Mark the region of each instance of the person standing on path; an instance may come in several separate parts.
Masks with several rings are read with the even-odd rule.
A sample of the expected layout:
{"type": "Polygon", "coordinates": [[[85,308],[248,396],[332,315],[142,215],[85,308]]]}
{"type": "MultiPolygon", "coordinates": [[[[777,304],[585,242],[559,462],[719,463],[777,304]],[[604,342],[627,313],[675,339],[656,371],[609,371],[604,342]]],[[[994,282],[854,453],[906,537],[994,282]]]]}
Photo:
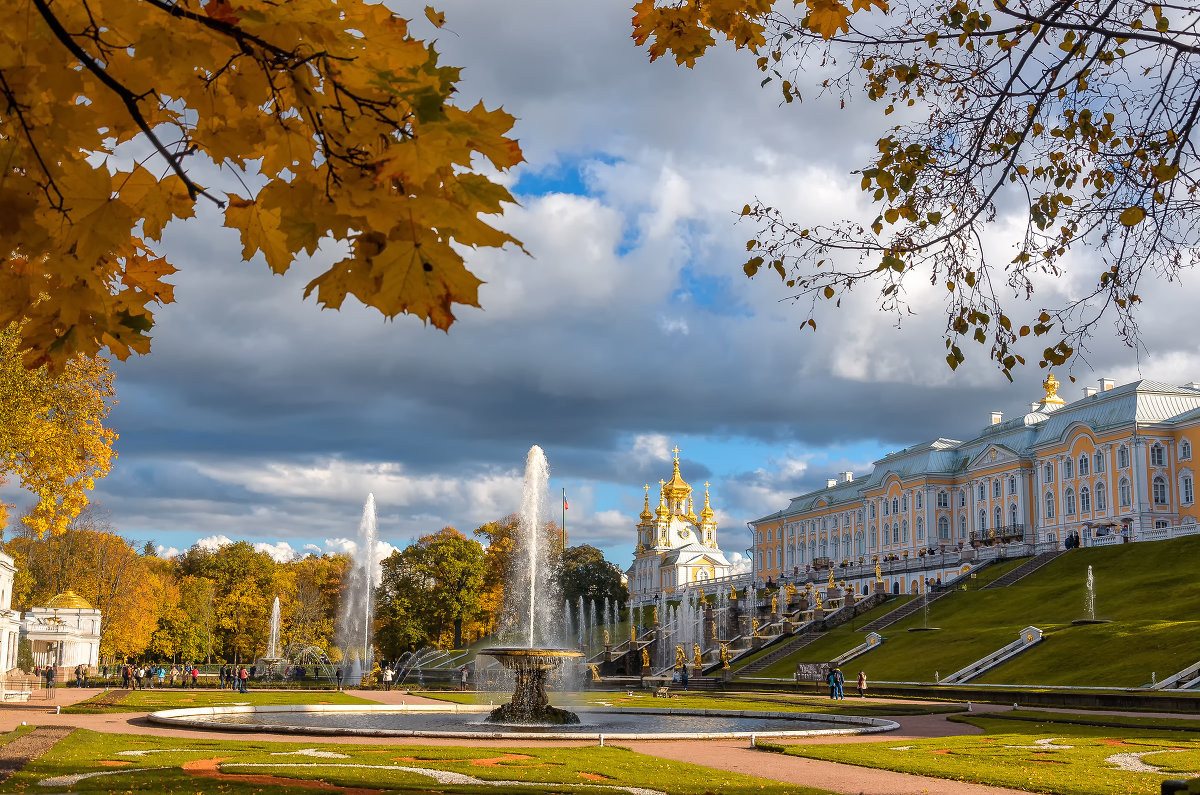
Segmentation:
{"type": "Polygon", "coordinates": [[[53,699],[54,695],[55,667],[51,665],[46,667],[45,674],[45,678],[48,698],[53,699]]]}
{"type": "Polygon", "coordinates": [[[829,696],[831,700],[837,698],[837,690],[835,672],[834,668],[827,669],[826,679],[829,689],[829,696]]]}
{"type": "Polygon", "coordinates": [[[460,690],[465,692],[468,688],[468,670],[466,664],[460,667],[460,690]]]}
{"type": "Polygon", "coordinates": [[[342,690],[343,675],[344,676],[342,668],[340,666],[336,669],[335,674],[337,685],[337,690],[340,691],[342,690]]]}
{"type": "Polygon", "coordinates": [[[844,699],[844,675],[838,666],[835,666],[833,672],[835,681],[836,691],[835,699],[844,699]]]}
{"type": "Polygon", "coordinates": [[[867,679],[864,671],[860,671],[858,675],[857,686],[859,692],[860,698],[865,698],[865,692],[867,688],[867,679]]]}
{"type": "Polygon", "coordinates": [[[249,672],[243,665],[240,670],[238,675],[240,682],[240,692],[244,693],[248,693],[248,686],[249,672]]]}
{"type": "Polygon", "coordinates": [[[688,689],[689,676],[687,664],[685,663],[682,668],[680,676],[681,685],[683,690],[687,691],[688,689]]]}

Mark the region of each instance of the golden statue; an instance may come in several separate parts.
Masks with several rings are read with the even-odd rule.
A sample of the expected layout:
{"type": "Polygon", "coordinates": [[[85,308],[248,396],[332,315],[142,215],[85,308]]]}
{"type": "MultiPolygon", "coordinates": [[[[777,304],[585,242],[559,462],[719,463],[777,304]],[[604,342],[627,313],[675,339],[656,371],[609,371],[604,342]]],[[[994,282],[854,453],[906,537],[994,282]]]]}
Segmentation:
{"type": "Polygon", "coordinates": [[[787,596],[789,602],[794,600],[797,590],[793,583],[788,583],[785,589],[787,596]]]}
{"type": "Polygon", "coordinates": [[[822,602],[821,595],[820,591],[815,591],[815,601],[814,610],[822,610],[822,602]]]}
{"type": "Polygon", "coordinates": [[[675,649],[676,656],[675,657],[674,668],[679,669],[686,666],[686,655],[683,648],[680,646],[676,646],[675,649]]]}
{"type": "Polygon", "coordinates": [[[827,588],[835,588],[834,578],[834,574],[832,564],[829,570],[829,577],[828,581],[827,588]]]}
{"type": "Polygon", "coordinates": [[[758,632],[759,628],[759,623],[756,618],[751,620],[752,637],[760,637],[758,632]]]}
{"type": "Polygon", "coordinates": [[[1046,392],[1045,397],[1040,401],[1044,404],[1058,405],[1062,405],[1066,402],[1056,394],[1060,383],[1051,372],[1042,384],[1046,392]]]}
{"type": "Polygon", "coordinates": [[[717,622],[714,620],[711,625],[711,631],[713,640],[717,640],[717,622]]]}
{"type": "Polygon", "coordinates": [[[771,606],[771,612],[774,616],[778,614],[778,594],[776,593],[772,595],[771,606]]]}
{"type": "Polygon", "coordinates": [[[729,663],[730,661],[730,656],[727,645],[724,643],[720,643],[720,658],[723,670],[728,670],[730,667],[729,663]]]}
{"type": "Polygon", "coordinates": [[[588,666],[591,676],[591,681],[595,682],[601,679],[600,673],[596,664],[589,663],[588,666]]]}
{"type": "Polygon", "coordinates": [[[875,574],[877,582],[883,580],[880,563],[877,556],[875,559],[875,574]]]}
{"type": "Polygon", "coordinates": [[[632,645],[636,644],[637,636],[637,631],[636,626],[631,626],[630,631],[630,644],[632,645]]]}
{"type": "Polygon", "coordinates": [[[730,599],[735,600],[738,598],[737,593],[737,589],[731,583],[730,599]]]}
{"type": "Polygon", "coordinates": [[[606,646],[611,645],[610,635],[608,630],[606,628],[603,632],[603,644],[606,646]]]}
{"type": "Polygon", "coordinates": [[[654,606],[652,614],[652,623],[657,626],[659,622],[658,611],[657,606],[654,606]]]}
{"type": "Polygon", "coordinates": [[[693,644],[693,662],[694,670],[698,673],[702,670],[703,666],[701,648],[699,644],[693,644]]]}
{"type": "Polygon", "coordinates": [[[650,665],[650,657],[647,648],[642,648],[642,669],[648,669],[650,665]]]}

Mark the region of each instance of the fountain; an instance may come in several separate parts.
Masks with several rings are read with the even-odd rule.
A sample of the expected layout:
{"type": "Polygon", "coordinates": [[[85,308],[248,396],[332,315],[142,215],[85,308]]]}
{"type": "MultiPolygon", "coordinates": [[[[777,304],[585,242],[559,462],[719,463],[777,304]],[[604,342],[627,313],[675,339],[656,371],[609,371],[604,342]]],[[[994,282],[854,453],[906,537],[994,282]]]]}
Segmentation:
{"type": "Polygon", "coordinates": [[[279,659],[278,648],[280,628],[280,601],[277,595],[273,602],[272,611],[270,621],[270,631],[268,645],[267,659],[279,659]]]}
{"type": "Polygon", "coordinates": [[[355,558],[349,574],[338,631],[338,639],[343,651],[343,668],[346,672],[345,685],[358,685],[364,674],[370,674],[373,657],[372,647],[374,594],[377,566],[375,559],[376,551],[376,508],[373,494],[368,494],[360,521],[355,558]]]}
{"type": "Polygon", "coordinates": [[[1111,623],[1111,620],[1101,619],[1095,618],[1095,590],[1093,570],[1091,564],[1087,568],[1087,574],[1085,584],[1086,588],[1085,605],[1085,609],[1087,613],[1087,618],[1073,620],[1072,624],[1079,625],[1092,624],[1111,623]]]}
{"type": "Polygon", "coordinates": [[[494,709],[486,720],[493,723],[512,724],[577,724],[580,719],[573,713],[550,705],[546,690],[546,679],[567,660],[584,656],[581,652],[552,646],[561,640],[553,635],[562,622],[553,612],[562,601],[549,558],[550,539],[546,538],[545,532],[549,469],[542,449],[534,444],[527,456],[520,518],[514,556],[505,591],[505,614],[514,625],[518,639],[524,645],[483,649],[481,653],[493,657],[505,668],[513,672],[515,683],[511,702],[494,709]]]}

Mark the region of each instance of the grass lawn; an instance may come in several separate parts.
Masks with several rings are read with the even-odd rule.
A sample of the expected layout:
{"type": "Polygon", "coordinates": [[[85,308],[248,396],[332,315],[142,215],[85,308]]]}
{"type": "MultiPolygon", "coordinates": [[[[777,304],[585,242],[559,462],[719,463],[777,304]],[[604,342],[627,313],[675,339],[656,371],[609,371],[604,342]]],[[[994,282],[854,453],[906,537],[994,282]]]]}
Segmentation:
{"type": "MultiPolygon", "coordinates": [[[[807,712],[843,715],[868,715],[872,716],[934,714],[962,711],[960,706],[869,702],[849,698],[844,701],[833,701],[827,698],[787,694],[740,692],[725,693],[672,691],[673,698],[667,699],[656,698],[650,691],[636,690],[630,695],[625,691],[591,691],[579,693],[557,693],[552,696],[552,703],[566,707],[592,706],[622,708],[712,709],[739,711],[807,712]]],[[[457,703],[472,704],[498,703],[507,700],[507,694],[491,693],[454,693],[427,694],[432,697],[457,703]]]]}
{"type": "Polygon", "coordinates": [[[1183,778],[1200,772],[1200,734],[1160,731],[1149,728],[1120,729],[1083,726],[1052,721],[1017,721],[988,716],[973,716],[960,719],[985,730],[984,735],[909,741],[815,746],[769,746],[773,750],[799,756],[917,774],[1065,795],[1117,795],[1158,793],[1164,778],[1183,778]]]}
{"type": "Polygon", "coordinates": [[[747,776],[641,755],[619,747],[549,748],[490,748],[254,742],[230,740],[168,739],[77,730],[4,783],[5,792],[134,792],[290,795],[305,786],[299,780],[397,793],[571,793],[656,792],[686,795],[760,793],[822,795],[822,790],[796,787],[747,776]],[[73,780],[59,777],[89,776],[73,780]]]}
{"type": "MultiPolygon", "coordinates": [[[[1192,562],[1200,553],[1200,535],[1168,541],[1073,550],[1016,585],[1000,589],[954,592],[929,606],[929,625],[942,628],[937,632],[908,632],[925,621],[920,612],[884,630],[885,643],[847,666],[866,671],[869,681],[933,681],[935,671],[944,676],[1014,640],[1022,627],[1033,624],[1047,631],[1045,642],[972,682],[1034,685],[1067,684],[1116,687],[1138,686],[1149,682],[1152,670],[1161,678],[1200,660],[1200,590],[1193,586],[1192,562]],[[1070,621],[1083,617],[1087,566],[1094,568],[1097,617],[1113,619],[1114,624],[1075,626],[1070,621]]],[[[805,650],[811,654],[841,653],[852,645],[837,650],[815,646],[805,650]]],[[[980,580],[1003,573],[996,565],[980,573],[980,580]]]]}
{"type": "Polygon", "coordinates": [[[157,711],[161,710],[241,704],[249,704],[254,706],[300,704],[372,704],[377,702],[335,691],[303,692],[277,691],[252,691],[244,694],[231,691],[164,690],[131,691],[122,696],[122,691],[108,691],[76,704],[62,708],[62,712],[68,714],[91,714],[157,711]]]}

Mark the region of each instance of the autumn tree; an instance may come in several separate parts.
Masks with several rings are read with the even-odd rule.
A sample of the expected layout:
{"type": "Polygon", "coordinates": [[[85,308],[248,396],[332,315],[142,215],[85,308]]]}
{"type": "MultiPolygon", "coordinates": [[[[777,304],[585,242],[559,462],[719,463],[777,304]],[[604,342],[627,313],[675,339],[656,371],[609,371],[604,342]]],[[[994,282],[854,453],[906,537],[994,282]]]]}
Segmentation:
{"type": "Polygon", "coordinates": [[[277,594],[275,561],[265,553],[255,551],[249,543],[242,541],[213,550],[194,546],[178,558],[179,573],[186,576],[202,577],[212,581],[215,594],[213,609],[215,642],[225,660],[234,662],[251,661],[265,651],[272,603],[277,594]]]}
{"type": "MultiPolygon", "coordinates": [[[[62,532],[88,503],[88,495],[96,480],[105,476],[111,467],[116,433],[103,425],[115,401],[111,373],[104,359],[85,356],[75,357],[56,373],[44,366],[26,370],[22,358],[24,346],[18,324],[8,322],[0,333],[0,485],[13,478],[37,500],[21,520],[38,535],[62,532]]],[[[0,503],[0,529],[7,525],[7,507],[0,503]]],[[[0,197],[5,189],[5,178],[0,170],[0,197]]],[[[3,224],[3,199],[0,198],[0,228],[3,224]]],[[[0,303],[11,298],[0,289],[0,303]]],[[[0,114],[0,129],[4,123],[4,114],[0,114]]]]}
{"type": "Polygon", "coordinates": [[[581,597],[586,601],[601,602],[607,599],[620,610],[628,599],[628,592],[621,580],[622,573],[618,567],[606,559],[600,550],[590,545],[568,547],[565,552],[559,576],[564,599],[573,604],[581,597]]]}
{"type": "Polygon", "coordinates": [[[765,79],[790,104],[806,92],[839,94],[844,104],[859,93],[896,122],[877,140],[876,155],[857,172],[877,215],[867,222],[789,217],[761,200],[747,203],[741,214],[755,229],[744,271],[775,270],[808,312],[804,322],[814,329],[820,302],[836,302],[857,286],[877,289],[879,306],[900,316],[908,310],[906,287],[914,277],[944,288],[947,304],[946,350],[951,369],[965,360],[968,339],[984,347],[1004,374],[1023,363],[1021,337],[1033,337],[1041,367],[1063,363],[1082,350],[1102,319],[1111,317],[1122,340],[1137,345],[1138,288],[1143,277],[1172,279],[1197,262],[1200,226],[1195,223],[1200,157],[1195,147],[1200,113],[1200,21],[1194,7],[1133,0],[933,0],[800,0],[785,10],[766,0],[639,2],[634,6],[634,37],[655,58],[668,54],[689,68],[721,35],[752,54],[765,79]],[[1006,254],[983,243],[999,220],[1014,228],[1006,254]],[[1038,287],[1070,274],[1075,279],[1062,300],[1040,298],[1038,287]]]}
{"type": "Polygon", "coordinates": [[[344,555],[309,556],[287,563],[283,568],[292,576],[292,588],[286,596],[284,617],[280,634],[286,646],[293,647],[317,646],[329,650],[335,637],[343,580],[350,567],[350,559],[344,555]]]}
{"type": "MultiPolygon", "coordinates": [[[[7,24],[0,26],[0,229],[5,245],[0,261],[0,325],[21,320],[25,363],[62,365],[70,356],[108,350],[120,359],[149,350],[154,305],[174,300],[169,277],[177,269],[155,249],[169,220],[194,216],[196,202],[209,202],[223,210],[225,225],[239,231],[245,259],[260,253],[274,273],[285,273],[298,255],[312,255],[324,241],[343,243],[345,256],[306,285],[323,307],[339,308],[350,295],[391,318],[406,311],[445,330],[453,321],[453,303],[476,305],[479,280],[466,269],[460,251],[475,247],[497,247],[517,242],[480,219],[513,200],[505,188],[481,174],[477,167],[510,168],[522,159],[516,142],[507,136],[514,118],[499,110],[460,107],[452,101],[460,70],[440,64],[434,47],[413,34],[413,25],[381,4],[352,0],[89,0],[83,3],[16,0],[5,7],[7,24]]],[[[443,16],[427,7],[427,22],[441,27],[443,16]]]]}

